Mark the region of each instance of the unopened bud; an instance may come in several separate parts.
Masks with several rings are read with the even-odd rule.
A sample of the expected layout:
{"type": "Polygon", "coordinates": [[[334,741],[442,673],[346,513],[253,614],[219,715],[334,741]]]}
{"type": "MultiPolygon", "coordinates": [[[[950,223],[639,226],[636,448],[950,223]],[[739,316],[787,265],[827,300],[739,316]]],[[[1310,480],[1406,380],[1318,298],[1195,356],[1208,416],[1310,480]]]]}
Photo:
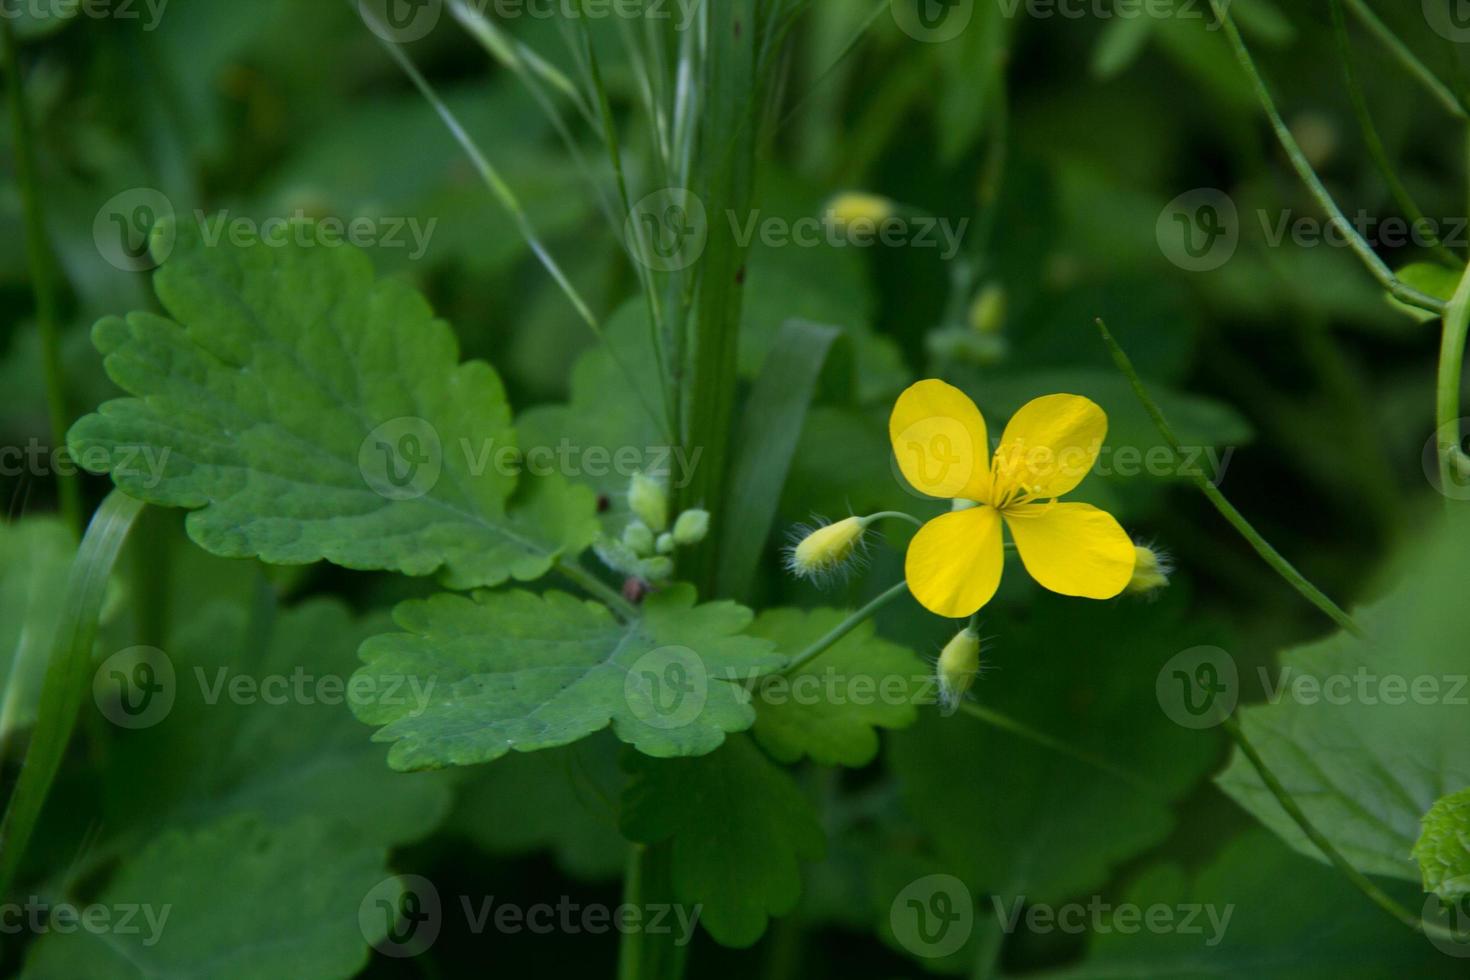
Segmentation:
{"type": "Polygon", "coordinates": [[[668,495],[662,483],[657,479],[642,473],[635,473],[632,478],[628,494],[629,507],[635,515],[654,532],[661,532],[666,529],[668,522],[668,495]]]}
{"type": "Polygon", "coordinates": [[[837,195],[829,201],[825,214],[828,222],[840,228],[850,228],[859,223],[875,227],[893,216],[897,210],[895,204],[887,198],[873,194],[858,192],[848,192],[837,195]]]}
{"type": "Polygon", "coordinates": [[[868,521],[864,518],[851,517],[805,533],[790,551],[788,557],[788,567],[799,576],[812,579],[819,579],[838,570],[851,559],[862,544],[868,521]]]}
{"type": "Polygon", "coordinates": [[[673,576],[674,568],[672,558],[660,556],[648,559],[642,564],[643,575],[650,583],[657,583],[665,581],[673,576]]]}
{"type": "Polygon", "coordinates": [[[1167,586],[1172,569],[1172,564],[1166,553],[1141,545],[1135,545],[1136,559],[1133,575],[1124,592],[1131,594],[1147,594],[1155,592],[1167,586]]]}
{"type": "Polygon", "coordinates": [[[676,547],[674,535],[670,533],[666,532],[658,536],[656,543],[656,550],[659,555],[671,555],[676,547]]]}
{"type": "Polygon", "coordinates": [[[701,543],[708,535],[711,517],[708,511],[700,509],[689,509],[680,514],[675,523],[672,535],[677,546],[688,547],[701,543]]]}
{"type": "Polygon", "coordinates": [[[622,538],[623,544],[638,556],[645,557],[653,553],[655,545],[655,538],[652,530],[642,520],[635,520],[624,529],[622,538]]]}
{"type": "Polygon", "coordinates": [[[987,335],[1001,332],[1005,325],[1007,310],[1007,298],[1005,288],[997,283],[990,283],[979,292],[971,306],[969,316],[971,328],[978,333],[987,335]]]}
{"type": "Polygon", "coordinates": [[[941,708],[945,714],[952,714],[971,687],[980,669],[980,638],[972,627],[967,627],[950,640],[941,653],[937,666],[937,679],[939,684],[941,708]]]}

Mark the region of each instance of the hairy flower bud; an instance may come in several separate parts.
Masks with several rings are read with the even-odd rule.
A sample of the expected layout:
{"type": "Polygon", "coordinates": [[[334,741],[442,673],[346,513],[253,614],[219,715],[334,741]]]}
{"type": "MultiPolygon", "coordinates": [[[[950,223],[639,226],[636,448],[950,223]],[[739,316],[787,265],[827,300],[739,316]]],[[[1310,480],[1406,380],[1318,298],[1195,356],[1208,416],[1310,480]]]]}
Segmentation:
{"type": "Polygon", "coordinates": [[[972,685],[980,669],[980,639],[972,627],[967,627],[950,640],[941,653],[937,665],[937,679],[939,684],[941,709],[947,714],[953,713],[972,685]]]}
{"type": "Polygon", "coordinates": [[[851,559],[861,546],[868,522],[865,518],[850,517],[840,521],[807,531],[788,553],[788,567],[799,576],[812,579],[820,579],[838,570],[851,559]]]}
{"type": "Polygon", "coordinates": [[[1124,592],[1131,594],[1147,594],[1155,592],[1167,586],[1172,569],[1172,564],[1167,554],[1144,545],[1135,545],[1136,559],[1133,575],[1124,592]]]}
{"type": "Polygon", "coordinates": [[[655,538],[652,530],[642,520],[635,520],[624,529],[622,540],[623,544],[634,553],[640,557],[647,557],[653,553],[655,545],[655,538]]]}

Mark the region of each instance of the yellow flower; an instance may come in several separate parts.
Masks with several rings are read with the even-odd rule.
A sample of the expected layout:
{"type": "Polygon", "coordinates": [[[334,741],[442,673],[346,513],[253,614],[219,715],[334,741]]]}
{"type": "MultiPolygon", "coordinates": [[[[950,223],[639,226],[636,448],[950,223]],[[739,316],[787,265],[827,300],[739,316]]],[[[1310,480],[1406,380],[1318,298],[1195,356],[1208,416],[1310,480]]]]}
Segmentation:
{"type": "Polygon", "coordinates": [[[1131,581],[1136,561],[1135,545],[1112,516],[1086,503],[1060,503],[1055,499],[1073,490],[1093,467],[1107,430],[1107,417],[1100,407],[1085,397],[1067,394],[1046,395],[1027,404],[1012,418],[992,459],[985,421],[975,404],[961,391],[938,380],[924,380],[902,393],[890,418],[890,438],[900,469],[913,488],[931,497],[971,501],[981,505],[953,511],[927,523],[912,540],[906,558],[906,578],[915,597],[929,610],[954,619],[972,615],[992,598],[999,586],[1004,560],[1002,524],[1008,527],[1024,567],[1041,586],[1064,595],[1101,599],[1117,597],[1131,581]]]}

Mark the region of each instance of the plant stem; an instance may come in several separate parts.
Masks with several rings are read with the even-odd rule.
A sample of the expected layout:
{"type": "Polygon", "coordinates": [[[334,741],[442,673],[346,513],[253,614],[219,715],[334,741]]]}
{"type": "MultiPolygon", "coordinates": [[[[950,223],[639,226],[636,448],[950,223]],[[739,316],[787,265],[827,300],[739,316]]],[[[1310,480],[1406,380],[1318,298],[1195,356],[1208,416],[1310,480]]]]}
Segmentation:
{"type": "Polygon", "coordinates": [[[863,520],[868,523],[886,519],[899,519],[920,527],[924,525],[924,521],[914,516],[904,512],[892,511],[884,511],[869,515],[863,520]]]}
{"type": "Polygon", "coordinates": [[[1311,823],[1296,801],[1267,765],[1245,734],[1234,717],[1225,720],[1222,724],[1239,749],[1249,761],[1264,784],[1290,818],[1331,864],[1344,874],[1363,894],[1391,916],[1418,933],[1438,935],[1459,942],[1461,938],[1452,931],[1426,921],[1407,910],[1375,884],[1345,858],[1319,829],[1311,823]]]}
{"type": "Polygon", "coordinates": [[[575,561],[564,561],[557,565],[557,571],[595,598],[605,604],[626,621],[636,620],[639,615],[637,608],[619,593],[599,579],[584,567],[575,561]]]}
{"type": "Polygon", "coordinates": [[[1468,330],[1470,326],[1470,267],[1467,268],[1444,314],[1436,391],[1436,426],[1437,452],[1442,493],[1464,478],[1460,471],[1468,461],[1459,444],[1461,409],[1462,377],[1468,330]]]}
{"type": "MultiPolygon", "coordinates": [[[[671,933],[656,934],[642,929],[624,930],[620,940],[617,980],[677,980],[682,976],[688,947],[677,943],[671,933]]],[[[670,876],[673,844],[666,842],[651,845],[631,844],[624,880],[623,902],[646,911],[659,906],[672,907],[675,901],[670,876]]]]}
{"type": "MultiPolygon", "coordinates": [[[[1353,66],[1349,39],[1342,7],[1342,0],[1331,0],[1331,9],[1336,43],[1350,98],[1369,152],[1396,201],[1415,226],[1431,227],[1425,216],[1395,171],[1369,109],[1365,95],[1353,66]]],[[[1426,240],[1430,248],[1454,267],[1461,265],[1463,261],[1439,239],[1431,230],[1426,240]]]]}
{"type": "Polygon", "coordinates": [[[790,662],[783,670],[782,674],[791,674],[835,645],[865,621],[908,591],[907,581],[901,581],[878,596],[798,654],[790,662]]]}
{"type": "Polygon", "coordinates": [[[1393,296],[1410,305],[1437,313],[1443,312],[1444,302],[1399,281],[1392,271],[1347,219],[1307,160],[1276,106],[1274,100],[1225,4],[1220,0],[1209,0],[1240,65],[1247,75],[1278,140],[1301,179],[1369,271],[1393,296]]]}
{"type": "Polygon", "coordinates": [[[988,725],[1031,742],[1041,747],[1076,760],[1110,775],[1141,791],[1153,794],[1160,793],[1157,788],[1139,777],[1116,766],[1097,756],[1074,747],[1054,737],[1050,736],[992,709],[987,708],[970,701],[960,701],[959,710],[988,725]]]}
{"type": "MultiPolygon", "coordinates": [[[[24,85],[12,16],[0,16],[0,59],[7,91],[16,177],[23,204],[27,261],[30,273],[41,352],[53,451],[62,451],[66,445],[66,432],[70,422],[60,350],[59,306],[54,264],[46,233],[43,201],[37,176],[33,129],[25,99],[24,85]]],[[[79,474],[56,474],[59,509],[68,525],[79,535],[82,529],[82,508],[79,474]]]]}
{"type": "MultiPolygon", "coordinates": [[[[1269,566],[1305,598],[1341,627],[1354,635],[1362,636],[1362,631],[1354,620],[1325,594],[1308,580],[1282,555],[1262,537],[1246,519],[1203,474],[1191,473],[1191,479],[1221,514],[1247,541],[1269,566]]],[[[1157,404],[1148,393],[1130,359],[1111,334],[1103,320],[1097,319],[1097,325],[1115,363],[1128,379],[1133,390],[1166,442],[1178,453],[1184,453],[1183,447],[1157,404]]]]}
{"type": "Polygon", "coordinates": [[[1406,69],[1425,86],[1428,91],[1453,115],[1461,119],[1470,118],[1470,114],[1462,100],[1455,95],[1373,12],[1363,0],[1346,0],[1350,9],[1367,28],[1372,31],[1406,69]]]}

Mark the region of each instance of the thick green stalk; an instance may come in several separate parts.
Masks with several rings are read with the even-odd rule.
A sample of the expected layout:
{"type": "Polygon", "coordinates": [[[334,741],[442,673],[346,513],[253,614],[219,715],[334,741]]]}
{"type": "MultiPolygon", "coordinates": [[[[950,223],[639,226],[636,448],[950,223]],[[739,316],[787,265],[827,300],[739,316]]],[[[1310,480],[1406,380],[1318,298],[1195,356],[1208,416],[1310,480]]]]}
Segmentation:
{"type": "MultiPolygon", "coordinates": [[[[44,208],[37,174],[33,130],[26,103],[17,43],[12,17],[0,15],[0,51],[12,132],[12,145],[16,178],[23,204],[26,253],[30,273],[41,352],[52,444],[58,452],[66,446],[66,432],[70,422],[60,351],[59,307],[55,268],[45,229],[44,208]]],[[[81,532],[82,512],[79,475],[56,473],[60,512],[77,534],[81,532]]]]}
{"type": "MultiPolygon", "coordinates": [[[[1222,515],[1247,541],[1269,566],[1305,598],[1341,627],[1354,635],[1361,635],[1361,630],[1352,618],[1304,576],[1264,538],[1202,473],[1192,473],[1191,479],[1222,515]]],[[[1114,338],[1103,321],[1099,318],[1097,325],[1115,363],[1128,379],[1135,393],[1166,442],[1178,453],[1185,452],[1182,445],[1156,403],[1148,393],[1128,356],[1114,338]]]]}
{"type": "MultiPolygon", "coordinates": [[[[757,0],[732,0],[708,7],[708,38],[702,90],[704,100],[699,139],[699,179],[697,189],[708,215],[708,239],[699,270],[700,282],[695,307],[687,407],[686,451],[701,453],[701,463],[679,499],[680,507],[703,506],[719,518],[723,514],[737,385],[738,337],[743,306],[746,248],[737,240],[737,228],[753,207],[755,162],[760,138],[761,87],[757,75],[757,0]]],[[[716,536],[689,555],[680,571],[708,595],[714,588],[719,558],[716,536]]]]}
{"type": "Polygon", "coordinates": [[[1463,367],[1470,321],[1470,268],[1467,268],[1444,314],[1436,393],[1436,439],[1441,489],[1446,492],[1465,478],[1462,470],[1469,461],[1459,445],[1463,367]]]}
{"type": "MultiPolygon", "coordinates": [[[[682,976],[688,948],[680,943],[672,932],[656,934],[637,929],[624,931],[620,939],[617,980],[677,980],[682,976]]],[[[624,878],[623,903],[645,910],[655,906],[671,906],[675,903],[670,876],[673,843],[667,841],[656,845],[631,844],[624,878]]]]}

